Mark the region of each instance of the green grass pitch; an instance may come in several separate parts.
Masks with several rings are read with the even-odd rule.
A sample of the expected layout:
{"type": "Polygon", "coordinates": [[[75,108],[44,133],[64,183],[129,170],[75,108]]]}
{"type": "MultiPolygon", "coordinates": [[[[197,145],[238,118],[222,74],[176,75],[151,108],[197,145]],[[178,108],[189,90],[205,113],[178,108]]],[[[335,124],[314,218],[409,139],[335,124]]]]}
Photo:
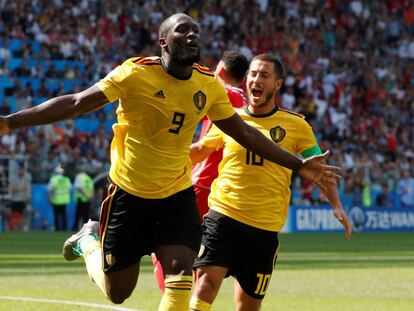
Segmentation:
{"type": "MultiPolygon", "coordinates": [[[[336,311],[362,310],[367,311],[399,311],[414,310],[414,233],[367,233],[354,234],[350,241],[345,241],[342,234],[281,234],[280,256],[261,310],[336,311]]],[[[65,262],[60,253],[62,244],[68,233],[33,232],[29,233],[0,233],[0,310],[22,311],[27,310],[111,310],[101,305],[116,307],[120,310],[132,309],[139,310],[156,310],[161,295],[156,286],[149,257],[142,261],[140,280],[132,297],[121,306],[112,305],[107,302],[96,286],[88,279],[83,261],[65,262]],[[30,302],[26,299],[39,299],[30,302]]],[[[232,281],[230,277],[225,281],[212,310],[234,310],[232,296],[232,281]]]]}

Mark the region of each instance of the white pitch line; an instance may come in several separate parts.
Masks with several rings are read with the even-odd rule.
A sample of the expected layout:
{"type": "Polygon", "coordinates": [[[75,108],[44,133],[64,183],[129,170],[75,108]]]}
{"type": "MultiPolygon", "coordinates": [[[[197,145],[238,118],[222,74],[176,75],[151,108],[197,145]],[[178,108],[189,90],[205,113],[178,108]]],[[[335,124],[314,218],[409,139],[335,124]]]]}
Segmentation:
{"type": "Polygon", "coordinates": [[[139,311],[141,310],[135,309],[108,305],[102,304],[89,303],[78,301],[57,300],[47,299],[42,299],[26,297],[4,296],[0,296],[0,300],[4,300],[25,301],[43,303],[59,304],[70,305],[84,306],[88,307],[105,309],[121,311],[139,311]]]}

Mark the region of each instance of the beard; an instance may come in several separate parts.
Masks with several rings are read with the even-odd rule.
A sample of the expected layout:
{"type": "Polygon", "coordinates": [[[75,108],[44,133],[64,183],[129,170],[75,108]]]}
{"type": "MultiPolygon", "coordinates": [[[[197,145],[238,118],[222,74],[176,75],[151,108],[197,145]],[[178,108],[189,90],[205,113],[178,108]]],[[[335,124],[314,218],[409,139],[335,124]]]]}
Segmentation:
{"type": "Polygon", "coordinates": [[[261,101],[257,102],[251,101],[253,106],[257,108],[263,107],[264,106],[271,101],[272,101],[275,95],[276,88],[273,88],[273,89],[269,91],[264,93],[262,96],[264,95],[264,99],[261,101]]]}
{"type": "Polygon", "coordinates": [[[188,52],[188,51],[185,47],[181,45],[176,43],[172,43],[170,47],[171,54],[171,58],[176,62],[181,65],[186,66],[190,66],[194,64],[195,63],[200,61],[200,47],[197,52],[193,54],[188,52]]]}

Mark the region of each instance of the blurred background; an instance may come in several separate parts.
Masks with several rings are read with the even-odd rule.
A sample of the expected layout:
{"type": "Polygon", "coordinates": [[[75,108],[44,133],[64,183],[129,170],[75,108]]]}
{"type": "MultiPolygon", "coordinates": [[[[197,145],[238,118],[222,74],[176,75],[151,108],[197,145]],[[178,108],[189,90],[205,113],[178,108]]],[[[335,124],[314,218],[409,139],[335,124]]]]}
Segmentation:
{"type": "MultiPolygon", "coordinates": [[[[225,49],[239,50],[249,59],[260,53],[272,52],[282,59],[287,70],[283,88],[278,100],[279,106],[304,114],[313,128],[322,149],[331,151],[330,163],[343,167],[343,178],[339,185],[341,198],[354,223],[354,231],[414,231],[414,2],[410,0],[381,0],[377,1],[293,0],[280,1],[262,0],[223,0],[209,1],[187,0],[151,1],[78,0],[64,1],[22,0],[16,1],[0,0],[0,115],[6,115],[21,109],[35,106],[52,97],[81,91],[96,82],[129,57],[159,55],[157,27],[165,17],[177,12],[186,12],[200,22],[202,30],[202,64],[214,68],[225,49]]],[[[82,172],[93,179],[95,192],[87,198],[88,217],[96,218],[99,212],[99,204],[109,166],[109,151],[116,106],[115,102],[98,111],[84,115],[77,119],[34,128],[15,130],[0,138],[0,231],[27,230],[74,230],[82,219],[75,211],[80,197],[76,190],[84,184],[76,177],[82,172]],[[67,176],[71,184],[60,203],[67,207],[61,220],[66,226],[59,226],[49,202],[56,188],[63,189],[62,184],[52,178],[57,175],[67,176]]],[[[292,205],[285,231],[337,231],[341,230],[314,185],[295,176],[292,181],[292,205]]]]}

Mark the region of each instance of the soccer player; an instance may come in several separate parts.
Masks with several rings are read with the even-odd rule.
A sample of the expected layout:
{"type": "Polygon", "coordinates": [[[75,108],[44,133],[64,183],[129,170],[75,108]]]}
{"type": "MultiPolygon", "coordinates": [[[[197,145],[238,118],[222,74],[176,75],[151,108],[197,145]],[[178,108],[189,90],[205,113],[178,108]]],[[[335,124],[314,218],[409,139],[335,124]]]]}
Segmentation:
{"type": "MultiPolygon", "coordinates": [[[[235,277],[234,296],[236,310],[259,310],[272,274],[279,248],[278,234],[284,224],[290,199],[290,183],[292,171],[272,162],[243,146],[214,126],[201,141],[191,146],[190,153],[193,162],[199,161],[215,150],[223,148],[223,159],[219,166],[219,176],[213,182],[209,199],[210,211],[204,216],[202,246],[194,265],[196,269],[196,283],[190,305],[190,310],[209,311],[224,277],[231,275],[235,277]]],[[[238,109],[238,113],[245,122],[262,132],[273,144],[278,145],[294,154],[300,154],[305,158],[322,153],[311,128],[302,115],[279,108],[274,101],[275,95],[283,84],[283,65],[274,57],[268,54],[255,56],[250,65],[246,80],[248,103],[243,109],[238,109]]],[[[351,226],[339,199],[336,184],[318,183],[333,207],[334,214],[345,228],[346,240],[351,236],[351,226]]]]}
{"type": "MultiPolygon", "coordinates": [[[[241,53],[236,51],[225,51],[215,71],[216,75],[225,88],[227,94],[233,107],[238,108],[243,107],[246,101],[243,95],[243,91],[240,86],[248,69],[249,63],[245,56],[241,53]]],[[[222,149],[213,152],[204,160],[195,164],[192,170],[192,180],[196,197],[197,206],[201,220],[208,210],[208,197],[210,193],[210,187],[212,182],[218,175],[218,166],[222,158],[222,149]]],[[[205,136],[213,124],[206,116],[201,123],[200,139],[205,136]]]]}
{"type": "Polygon", "coordinates": [[[160,25],[159,34],[161,57],[132,58],[117,67],[103,79],[85,91],[53,98],[37,106],[0,118],[0,135],[10,129],[50,123],[70,118],[101,108],[106,104],[121,99],[117,111],[117,123],[113,126],[114,136],[111,146],[110,184],[107,190],[107,196],[102,203],[99,223],[90,221],[77,233],[64,242],[63,256],[68,260],[84,257],[89,276],[111,302],[119,304],[131,295],[137,283],[141,257],[154,252],[161,263],[165,277],[166,288],[158,310],[187,310],[192,286],[192,266],[201,243],[201,225],[196,206],[194,191],[191,184],[191,163],[188,153],[196,126],[205,114],[222,130],[248,149],[264,158],[296,171],[302,176],[315,181],[335,183],[339,169],[322,163],[327,155],[315,157],[308,161],[299,159],[270,141],[257,130],[243,122],[233,109],[222,86],[211,70],[197,64],[200,53],[200,30],[198,24],[189,16],[181,13],[170,16],[160,25]]]}
{"type": "MultiPolygon", "coordinates": [[[[243,95],[243,91],[240,86],[248,69],[249,63],[245,56],[241,53],[237,51],[225,51],[215,71],[215,74],[224,87],[228,97],[233,107],[240,108],[244,105],[246,100],[243,95]]],[[[222,150],[217,150],[212,153],[204,160],[194,165],[192,171],[192,178],[194,190],[196,197],[196,202],[201,221],[208,210],[208,197],[210,193],[210,188],[212,181],[218,176],[218,166],[222,157],[222,150]]],[[[152,260],[154,267],[154,273],[158,286],[163,293],[165,289],[163,272],[160,263],[155,254],[151,254],[152,260]]],[[[208,132],[213,123],[205,116],[201,122],[200,139],[208,132]]]]}

